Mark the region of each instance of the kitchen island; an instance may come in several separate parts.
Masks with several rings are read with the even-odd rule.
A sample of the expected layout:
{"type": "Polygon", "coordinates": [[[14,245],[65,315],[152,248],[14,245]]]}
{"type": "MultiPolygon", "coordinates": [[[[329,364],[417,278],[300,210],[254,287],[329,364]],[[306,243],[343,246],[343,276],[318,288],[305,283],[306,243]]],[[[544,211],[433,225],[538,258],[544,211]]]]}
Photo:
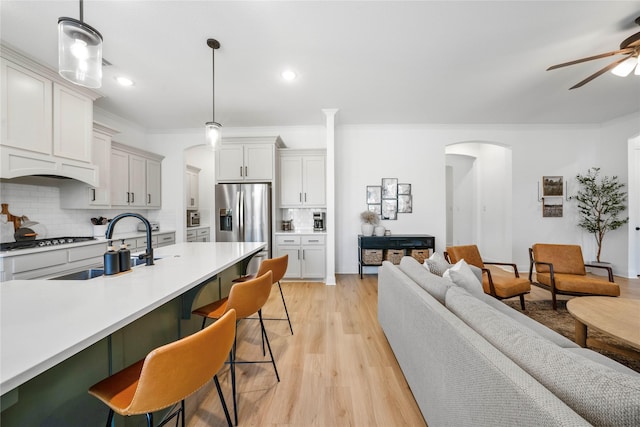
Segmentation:
{"type": "MultiPolygon", "coordinates": [[[[153,266],[142,265],[114,276],[103,276],[88,280],[16,280],[0,284],[0,391],[2,395],[2,424],[6,425],[5,410],[26,398],[20,386],[62,363],[93,347],[98,346],[94,351],[103,355],[98,371],[116,371],[128,363],[134,363],[134,356],[142,357],[154,347],[137,349],[134,355],[126,355],[127,338],[117,334],[134,323],[140,323],[133,339],[137,344],[150,342],[151,338],[144,335],[145,325],[163,323],[163,341],[171,341],[181,335],[181,319],[184,315],[182,296],[226,271],[232,270],[233,275],[237,274],[234,268],[265,247],[266,243],[206,243],[198,242],[177,244],[156,249],[154,255],[158,258],[153,266]],[[160,312],[153,321],[144,321],[145,317],[160,312]],[[171,329],[165,335],[164,329],[171,329]]],[[[156,330],[148,335],[158,335],[156,330]]],[[[38,406],[44,402],[32,402],[38,406]]]]}

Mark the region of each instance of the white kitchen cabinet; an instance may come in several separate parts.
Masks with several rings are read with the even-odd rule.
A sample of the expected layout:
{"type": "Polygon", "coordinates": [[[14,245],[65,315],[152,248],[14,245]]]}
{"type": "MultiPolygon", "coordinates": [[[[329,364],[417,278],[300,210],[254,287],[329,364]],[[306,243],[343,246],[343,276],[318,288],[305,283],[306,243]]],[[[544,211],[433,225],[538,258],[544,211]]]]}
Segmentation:
{"type": "Polygon", "coordinates": [[[299,207],[326,207],[326,187],[325,183],[326,177],[326,156],[323,150],[280,150],[280,207],[284,208],[299,207]]]}
{"type": "Polygon", "coordinates": [[[108,127],[94,122],[92,156],[92,164],[98,167],[98,182],[96,186],[90,186],[82,182],[72,180],[62,183],[60,193],[60,202],[62,208],[86,209],[102,209],[111,205],[111,148],[112,136],[119,132],[108,127]]]}
{"type": "Polygon", "coordinates": [[[186,235],[186,242],[210,242],[210,227],[203,227],[201,228],[196,228],[188,229],[186,235]]]}
{"type": "Polygon", "coordinates": [[[288,254],[288,267],[284,277],[289,278],[314,279],[321,279],[325,277],[325,268],[326,246],[324,234],[293,234],[289,235],[276,235],[276,243],[275,247],[276,257],[278,257],[288,254]]]}
{"type": "Polygon", "coordinates": [[[187,209],[198,209],[199,201],[199,177],[200,169],[191,165],[187,165],[185,173],[187,178],[185,179],[186,185],[185,191],[186,199],[186,203],[187,209]]]}
{"type": "Polygon", "coordinates": [[[279,137],[266,137],[264,138],[228,138],[224,139],[220,149],[216,154],[216,178],[219,182],[260,181],[273,181],[275,165],[274,163],[275,155],[275,149],[283,145],[279,137]]]}
{"type": "Polygon", "coordinates": [[[92,159],[93,113],[93,103],[91,99],[61,85],[53,82],[53,155],[59,157],[90,163],[92,159]]]}
{"type": "Polygon", "coordinates": [[[82,88],[77,88],[59,81],[56,73],[3,46],[0,74],[1,78],[0,89],[1,102],[0,109],[0,145],[4,146],[0,153],[1,164],[0,178],[12,178],[29,175],[59,175],[79,180],[96,186],[98,178],[98,170],[92,163],[93,101],[99,96],[95,92],[82,88]]]}
{"type": "Polygon", "coordinates": [[[161,190],[161,164],[162,156],[140,150],[113,142],[111,153],[111,206],[127,206],[151,208],[161,206],[160,194],[161,190]]]}

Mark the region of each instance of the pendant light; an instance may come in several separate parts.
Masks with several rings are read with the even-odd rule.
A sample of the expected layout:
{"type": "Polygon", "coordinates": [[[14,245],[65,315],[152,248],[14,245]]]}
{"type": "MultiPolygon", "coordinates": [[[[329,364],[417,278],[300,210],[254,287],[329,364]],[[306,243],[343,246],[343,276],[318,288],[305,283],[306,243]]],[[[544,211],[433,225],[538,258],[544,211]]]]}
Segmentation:
{"type": "Polygon", "coordinates": [[[93,88],[100,88],[102,80],[102,36],[97,30],[83,22],[83,0],[80,0],[80,20],[62,16],[58,21],[59,74],[67,80],[77,85],[93,88]]]}
{"type": "Polygon", "coordinates": [[[212,50],[212,87],[213,85],[212,94],[212,111],[213,109],[212,121],[206,123],[205,125],[207,142],[214,150],[218,150],[220,148],[221,140],[221,127],[223,126],[215,121],[215,50],[220,48],[220,43],[214,39],[208,39],[207,44],[212,50]]]}

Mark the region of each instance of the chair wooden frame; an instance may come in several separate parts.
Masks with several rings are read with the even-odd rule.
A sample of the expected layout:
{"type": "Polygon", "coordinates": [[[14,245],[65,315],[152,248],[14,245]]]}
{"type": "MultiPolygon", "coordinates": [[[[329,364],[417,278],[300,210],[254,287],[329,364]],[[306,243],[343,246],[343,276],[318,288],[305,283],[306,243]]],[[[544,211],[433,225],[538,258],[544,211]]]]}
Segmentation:
{"type": "MultiPolygon", "coordinates": [[[[514,263],[488,261],[484,261],[480,256],[479,251],[475,245],[464,245],[469,247],[473,246],[477,252],[478,260],[482,265],[476,265],[476,262],[467,262],[481,269],[486,275],[489,287],[489,294],[493,297],[500,300],[511,298],[518,296],[519,298],[521,309],[525,311],[525,303],[524,296],[530,292],[528,291],[504,297],[497,294],[493,277],[490,269],[488,269],[485,265],[508,266],[513,268],[514,278],[520,278],[519,272],[516,264],[514,263]]],[[[452,259],[448,251],[444,251],[444,255],[446,260],[450,263],[460,261],[457,259],[452,259]]],[[[455,248],[450,246],[449,250],[455,248]]]]}
{"type": "MultiPolygon", "coordinates": [[[[552,304],[553,310],[557,310],[557,295],[582,296],[591,296],[599,294],[588,292],[576,292],[560,290],[556,286],[554,264],[549,262],[538,261],[534,259],[534,253],[533,248],[529,248],[530,267],[529,270],[529,281],[533,284],[550,291],[552,296],[552,304]],[[550,281],[551,285],[549,286],[538,281],[533,282],[533,271],[535,265],[543,265],[549,268],[550,281]]],[[[612,268],[607,266],[584,263],[584,267],[597,268],[607,270],[608,282],[615,283],[613,275],[612,268]]]]}

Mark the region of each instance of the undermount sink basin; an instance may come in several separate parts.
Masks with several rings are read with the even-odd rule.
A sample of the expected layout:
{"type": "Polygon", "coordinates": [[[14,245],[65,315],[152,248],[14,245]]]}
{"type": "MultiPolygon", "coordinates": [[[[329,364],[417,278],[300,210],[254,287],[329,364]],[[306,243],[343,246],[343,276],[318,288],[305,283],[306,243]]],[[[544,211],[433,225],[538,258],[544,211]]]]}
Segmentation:
{"type": "MultiPolygon", "coordinates": [[[[51,278],[50,280],[88,280],[97,277],[101,276],[105,273],[103,268],[92,268],[89,269],[67,274],[60,276],[51,278]]],[[[146,264],[146,259],[141,259],[137,257],[131,257],[131,266],[135,267],[146,264]]],[[[161,257],[154,257],[154,261],[163,258],[161,257]]]]}
{"type": "Polygon", "coordinates": [[[51,278],[51,280],[87,280],[104,275],[104,269],[100,268],[93,268],[91,269],[85,270],[73,273],[71,273],[61,276],[51,278]]]}

